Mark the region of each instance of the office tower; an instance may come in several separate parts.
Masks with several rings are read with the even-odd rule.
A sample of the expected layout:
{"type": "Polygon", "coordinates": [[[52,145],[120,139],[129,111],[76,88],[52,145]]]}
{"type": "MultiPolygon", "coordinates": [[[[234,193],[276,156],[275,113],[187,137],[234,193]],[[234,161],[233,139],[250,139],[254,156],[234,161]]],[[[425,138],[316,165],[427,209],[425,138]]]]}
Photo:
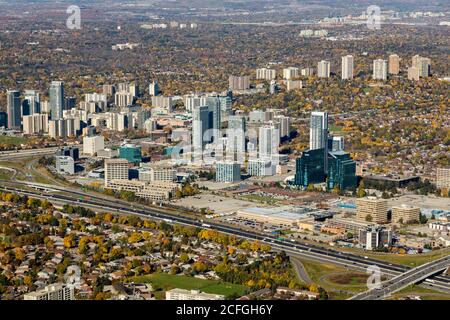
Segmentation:
{"type": "Polygon", "coordinates": [[[437,168],[436,173],[436,185],[438,189],[442,189],[447,188],[445,189],[450,189],[450,167],[444,168],[446,167],[440,167],[442,168],[437,168]]]}
{"type": "Polygon", "coordinates": [[[379,227],[370,226],[365,229],[360,229],[358,237],[360,244],[367,250],[372,250],[381,248],[392,243],[392,231],[383,227],[377,226],[379,227]]]}
{"type": "Polygon", "coordinates": [[[55,163],[56,171],[60,174],[74,174],[75,172],[75,163],[73,158],[69,156],[56,156],[55,159],[55,163]]]}
{"type": "Polygon", "coordinates": [[[265,68],[261,68],[256,70],[256,79],[259,80],[274,80],[276,77],[276,70],[272,69],[265,68]]]}
{"type": "Polygon", "coordinates": [[[377,59],[373,61],[373,79],[376,80],[387,80],[387,61],[382,59],[377,59]]]}
{"type": "Polygon", "coordinates": [[[64,86],[63,82],[57,81],[53,81],[51,84],[49,91],[50,101],[51,116],[51,120],[57,120],[62,118],[63,116],[63,111],[65,103],[64,94],[64,86]]]}
{"type": "Polygon", "coordinates": [[[310,68],[310,67],[308,68],[303,68],[301,71],[301,75],[304,76],[308,77],[314,75],[314,68],[310,68]]]}
{"type": "Polygon", "coordinates": [[[248,161],[248,166],[247,171],[249,175],[254,176],[271,176],[275,174],[276,172],[276,167],[272,162],[270,159],[252,158],[251,157],[248,161]]]}
{"type": "Polygon", "coordinates": [[[207,135],[207,131],[209,128],[209,106],[201,106],[193,109],[193,147],[195,153],[201,153],[205,144],[209,142],[209,137],[205,135],[207,135]]]}
{"type": "Polygon", "coordinates": [[[130,162],[135,164],[139,164],[142,160],[142,156],[141,147],[133,144],[126,144],[119,147],[119,158],[121,159],[125,159],[130,162]]]}
{"type": "Polygon", "coordinates": [[[333,151],[328,153],[328,157],[327,184],[327,189],[332,190],[337,187],[339,190],[352,189],[357,188],[356,166],[356,162],[350,158],[350,154],[343,151],[333,151]]]}
{"type": "Polygon", "coordinates": [[[238,182],[241,180],[241,176],[240,172],[241,168],[240,164],[238,162],[230,161],[220,161],[216,163],[216,181],[219,182],[238,182]]]}
{"type": "Polygon", "coordinates": [[[102,136],[87,136],[83,138],[83,154],[91,156],[95,155],[98,151],[103,150],[104,150],[105,146],[104,141],[104,137],[102,136]]]}
{"type": "Polygon", "coordinates": [[[233,91],[234,90],[246,90],[250,88],[250,77],[248,76],[229,76],[229,89],[233,91]]]}
{"type": "Polygon", "coordinates": [[[318,149],[322,149],[326,147],[328,142],[328,112],[315,112],[317,111],[311,113],[310,132],[310,145],[309,149],[312,150],[318,149]]]}
{"type": "Polygon", "coordinates": [[[128,180],[129,178],[128,165],[128,160],[124,159],[107,159],[106,158],[104,168],[105,166],[105,187],[109,186],[112,180],[128,180]]]}
{"type": "Polygon", "coordinates": [[[290,67],[283,69],[283,78],[286,80],[291,80],[299,77],[299,69],[295,67],[290,67]]]}
{"type": "Polygon", "coordinates": [[[329,78],[330,76],[330,62],[328,61],[323,60],[318,63],[318,77],[321,78],[329,78]]]}
{"type": "Polygon", "coordinates": [[[40,113],[40,96],[38,92],[34,90],[25,90],[24,95],[24,99],[22,105],[22,115],[31,115],[40,113]]]}
{"type": "Polygon", "coordinates": [[[407,76],[408,80],[417,81],[420,79],[420,72],[418,68],[416,67],[409,67],[407,72],[407,76]]]}
{"type": "Polygon", "coordinates": [[[76,97],[66,97],[64,100],[64,106],[63,110],[69,110],[73,108],[76,108],[76,97]]]}
{"type": "Polygon", "coordinates": [[[344,137],[340,136],[330,136],[328,140],[328,149],[334,152],[335,151],[343,151],[344,149],[344,137]]]}
{"type": "Polygon", "coordinates": [[[157,96],[159,94],[159,90],[158,83],[157,81],[152,81],[149,86],[149,95],[152,96],[157,96]]]}
{"type": "Polygon", "coordinates": [[[273,155],[278,154],[278,149],[280,142],[279,130],[273,126],[269,125],[265,125],[259,129],[259,158],[273,159],[272,158],[273,155]]]}
{"type": "Polygon", "coordinates": [[[290,117],[279,115],[274,117],[274,121],[277,123],[279,123],[279,127],[280,137],[286,137],[290,135],[290,117]]]}
{"type": "Polygon", "coordinates": [[[3,127],[7,127],[8,122],[7,121],[7,113],[5,112],[0,112],[0,128],[3,127]]]}
{"type": "Polygon", "coordinates": [[[389,61],[388,59],[389,67],[388,65],[389,70],[389,74],[398,75],[399,73],[400,68],[399,63],[400,60],[398,55],[397,54],[393,54],[389,56],[389,61]]]}
{"type": "Polygon", "coordinates": [[[430,76],[431,72],[431,60],[428,58],[422,57],[418,55],[415,55],[412,59],[412,67],[413,67],[418,69],[419,77],[426,77],[430,76]]]}
{"type": "Polygon", "coordinates": [[[353,78],[354,59],[352,55],[348,55],[343,57],[342,58],[342,79],[345,80],[353,79],[353,78]]]}
{"type": "Polygon", "coordinates": [[[296,159],[296,172],[295,174],[294,183],[296,186],[307,187],[311,184],[322,183],[324,182],[326,177],[324,168],[325,164],[324,149],[315,149],[313,150],[308,150],[303,152],[301,157],[296,159]]]}
{"type": "Polygon", "coordinates": [[[383,223],[387,222],[387,218],[388,202],[386,199],[379,199],[375,197],[368,197],[356,199],[357,209],[357,219],[364,220],[369,222],[378,223],[383,223]]]}
{"type": "Polygon", "coordinates": [[[227,138],[228,138],[226,150],[227,156],[233,160],[240,162],[244,160],[245,156],[246,138],[246,122],[245,117],[236,115],[228,117],[228,121],[227,138]]]}
{"type": "MultiPolygon", "coordinates": [[[[210,123],[209,128],[212,129],[216,130],[220,130],[221,126],[221,102],[219,98],[220,97],[215,96],[213,97],[207,97],[205,101],[207,106],[208,106],[210,114],[210,123]]],[[[217,133],[213,132],[213,135],[217,133]]]]}
{"type": "Polygon", "coordinates": [[[8,129],[19,130],[21,129],[21,109],[20,96],[20,92],[16,90],[7,90],[7,115],[8,129]]]}
{"type": "Polygon", "coordinates": [[[420,218],[420,208],[418,207],[405,204],[400,204],[402,205],[392,207],[392,219],[391,217],[392,222],[397,223],[404,223],[402,224],[413,223],[418,222],[420,218]]]}
{"type": "Polygon", "coordinates": [[[74,159],[74,161],[78,161],[79,159],[79,148],[77,147],[69,146],[71,147],[67,146],[66,147],[62,147],[60,150],[59,148],[55,154],[57,156],[68,156],[74,159]]]}

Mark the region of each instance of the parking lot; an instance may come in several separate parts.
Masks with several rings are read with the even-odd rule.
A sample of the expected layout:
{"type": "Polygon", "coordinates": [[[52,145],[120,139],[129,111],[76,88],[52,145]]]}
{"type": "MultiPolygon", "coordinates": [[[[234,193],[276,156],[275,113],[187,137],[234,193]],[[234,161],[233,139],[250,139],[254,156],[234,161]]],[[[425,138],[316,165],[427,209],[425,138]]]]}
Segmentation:
{"type": "Polygon", "coordinates": [[[172,203],[183,206],[189,208],[193,207],[199,209],[203,208],[207,208],[213,211],[218,214],[228,214],[233,213],[241,209],[255,206],[255,203],[248,201],[241,200],[209,194],[200,194],[198,195],[180,199],[176,199],[172,200],[172,203]]]}

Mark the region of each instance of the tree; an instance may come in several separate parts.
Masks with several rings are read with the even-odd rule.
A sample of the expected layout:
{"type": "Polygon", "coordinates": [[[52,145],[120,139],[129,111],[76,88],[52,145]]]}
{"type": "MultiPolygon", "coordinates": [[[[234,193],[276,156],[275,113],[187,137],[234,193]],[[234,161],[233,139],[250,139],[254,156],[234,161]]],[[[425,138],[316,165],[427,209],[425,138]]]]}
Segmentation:
{"type": "Polygon", "coordinates": [[[362,179],[358,187],[357,192],[357,197],[360,198],[365,197],[366,195],[366,193],[364,183],[362,179]]]}
{"type": "Polygon", "coordinates": [[[367,216],[366,214],[365,220],[368,222],[372,222],[373,220],[372,216],[369,214],[367,216]]]}

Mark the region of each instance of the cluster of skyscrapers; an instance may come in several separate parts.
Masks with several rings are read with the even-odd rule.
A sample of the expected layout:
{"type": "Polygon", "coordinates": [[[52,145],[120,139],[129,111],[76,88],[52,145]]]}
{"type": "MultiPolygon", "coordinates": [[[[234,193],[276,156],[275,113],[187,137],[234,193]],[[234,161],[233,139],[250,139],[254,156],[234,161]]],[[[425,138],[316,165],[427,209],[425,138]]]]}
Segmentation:
{"type": "Polygon", "coordinates": [[[356,188],[357,181],[356,174],[356,162],[352,160],[349,154],[344,151],[344,142],[343,137],[334,136],[330,136],[328,129],[328,114],[325,112],[312,112],[310,126],[310,146],[309,150],[304,151],[301,157],[296,160],[296,170],[294,184],[300,187],[306,188],[310,185],[322,183],[326,183],[326,189],[331,190],[337,188],[341,190],[356,188]]]}

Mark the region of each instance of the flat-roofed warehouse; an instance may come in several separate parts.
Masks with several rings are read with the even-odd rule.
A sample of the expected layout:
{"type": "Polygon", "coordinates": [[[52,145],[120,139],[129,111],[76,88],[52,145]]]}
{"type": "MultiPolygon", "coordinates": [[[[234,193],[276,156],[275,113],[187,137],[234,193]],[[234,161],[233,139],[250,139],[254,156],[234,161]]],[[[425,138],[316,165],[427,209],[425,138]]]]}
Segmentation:
{"type": "Polygon", "coordinates": [[[304,207],[282,206],[284,207],[268,208],[260,208],[258,207],[242,209],[236,212],[238,217],[239,217],[264,223],[268,223],[290,227],[297,225],[298,222],[307,218],[314,213],[323,212],[323,210],[317,210],[304,207]]]}

